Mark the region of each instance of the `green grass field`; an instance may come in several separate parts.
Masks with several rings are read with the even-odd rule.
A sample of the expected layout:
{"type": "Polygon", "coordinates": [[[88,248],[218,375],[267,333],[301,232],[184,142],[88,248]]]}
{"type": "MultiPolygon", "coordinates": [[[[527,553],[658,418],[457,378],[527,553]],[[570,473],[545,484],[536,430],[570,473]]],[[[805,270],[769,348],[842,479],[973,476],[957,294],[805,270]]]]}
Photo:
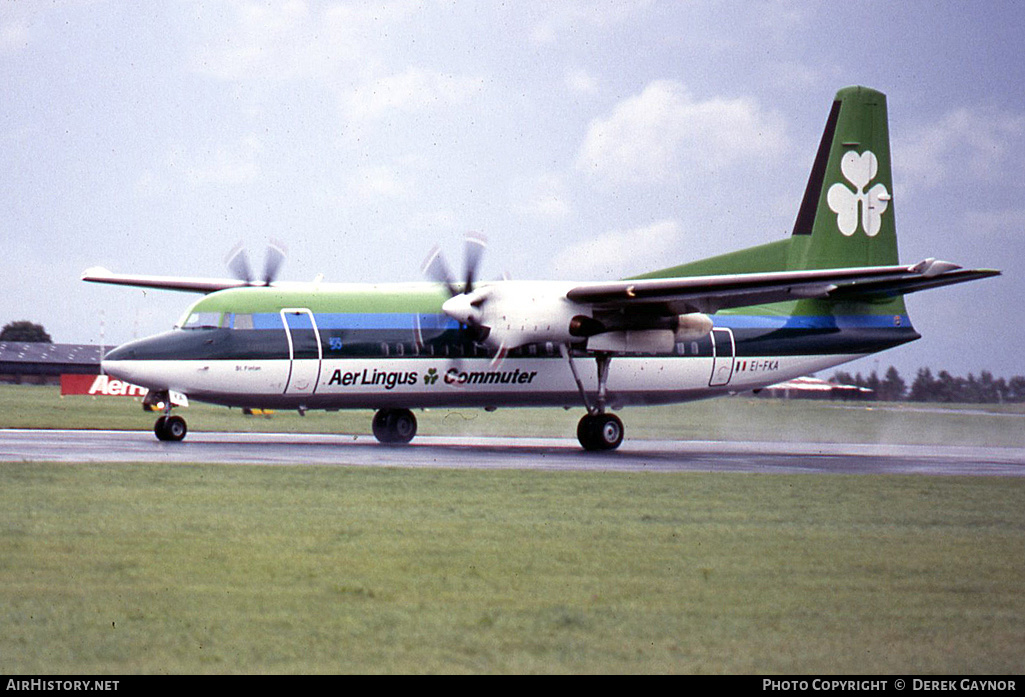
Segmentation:
{"type": "MultiPolygon", "coordinates": [[[[195,465],[2,463],[0,479],[0,672],[9,674],[254,673],[1021,673],[1025,667],[1025,478],[429,470],[305,466],[298,447],[295,467],[195,465]]],[[[756,440],[784,432],[860,441],[871,435],[959,442],[980,430],[989,444],[1021,447],[1021,417],[977,410],[826,410],[825,406],[726,398],[695,407],[624,411],[631,437],[701,437],[732,430],[756,440]]],[[[0,388],[1,426],[67,426],[72,417],[97,420],[93,427],[149,428],[152,420],[129,401],[63,401],[47,388],[0,388]]],[[[578,413],[512,411],[424,413],[423,429],[532,429],[531,435],[569,435],[578,413]]],[[[219,408],[192,408],[186,411],[195,428],[304,428],[366,433],[369,413],[248,418],[219,408]]]]}

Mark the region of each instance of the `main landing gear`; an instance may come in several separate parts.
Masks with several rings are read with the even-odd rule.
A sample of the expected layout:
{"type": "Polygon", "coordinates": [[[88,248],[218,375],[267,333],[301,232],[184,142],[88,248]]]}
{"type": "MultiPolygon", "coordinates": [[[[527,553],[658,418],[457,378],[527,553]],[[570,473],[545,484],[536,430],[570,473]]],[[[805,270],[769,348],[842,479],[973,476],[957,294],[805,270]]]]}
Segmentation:
{"type": "Polygon", "coordinates": [[[372,426],[373,433],[379,442],[390,444],[405,444],[410,442],[417,433],[417,421],[413,413],[407,409],[382,409],[377,411],[373,419],[372,426]]]}
{"type": "Polygon", "coordinates": [[[624,427],[621,420],[613,414],[601,413],[589,414],[580,419],[577,430],[577,437],[584,449],[590,451],[604,451],[616,449],[622,442],[624,435],[624,427]]]}
{"type": "Polygon", "coordinates": [[[598,391],[596,401],[592,404],[578,375],[569,346],[562,346],[561,350],[569,365],[588,413],[580,420],[577,430],[578,440],[584,449],[590,451],[607,451],[617,449],[624,439],[624,427],[621,420],[616,416],[605,412],[607,396],[607,382],[612,354],[600,353],[596,356],[598,375],[598,391]]]}

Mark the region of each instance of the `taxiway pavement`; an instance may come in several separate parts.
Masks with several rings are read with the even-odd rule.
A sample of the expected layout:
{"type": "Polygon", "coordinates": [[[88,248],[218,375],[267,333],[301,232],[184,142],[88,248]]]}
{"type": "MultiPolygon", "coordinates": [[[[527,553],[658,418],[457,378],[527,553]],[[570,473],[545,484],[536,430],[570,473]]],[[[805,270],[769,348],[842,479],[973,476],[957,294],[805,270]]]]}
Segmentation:
{"type": "Polygon", "coordinates": [[[159,442],[152,433],[135,431],[39,430],[0,429],[0,462],[67,462],[213,463],[243,465],[316,465],[388,467],[681,472],[687,471],[714,472],[964,475],[989,476],[1025,476],[1025,449],[904,445],[627,440],[617,451],[606,453],[587,453],[573,439],[446,437],[419,436],[406,446],[381,445],[371,436],[264,433],[192,433],[181,443],[159,442]]]}

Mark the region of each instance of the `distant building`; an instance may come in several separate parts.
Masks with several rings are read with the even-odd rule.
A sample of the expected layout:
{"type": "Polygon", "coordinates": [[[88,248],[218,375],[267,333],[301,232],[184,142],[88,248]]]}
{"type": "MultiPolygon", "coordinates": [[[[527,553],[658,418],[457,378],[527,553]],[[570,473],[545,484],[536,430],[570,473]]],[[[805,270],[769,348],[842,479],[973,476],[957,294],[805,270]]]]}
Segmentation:
{"type": "Polygon", "coordinates": [[[876,398],[872,390],[854,385],[840,384],[808,376],[798,378],[773,385],[758,391],[758,396],[789,399],[818,399],[841,400],[871,400],[876,398]]]}
{"type": "Polygon", "coordinates": [[[0,382],[18,384],[59,384],[61,374],[99,374],[102,347],[94,345],[56,344],[33,342],[0,342],[0,382]]]}

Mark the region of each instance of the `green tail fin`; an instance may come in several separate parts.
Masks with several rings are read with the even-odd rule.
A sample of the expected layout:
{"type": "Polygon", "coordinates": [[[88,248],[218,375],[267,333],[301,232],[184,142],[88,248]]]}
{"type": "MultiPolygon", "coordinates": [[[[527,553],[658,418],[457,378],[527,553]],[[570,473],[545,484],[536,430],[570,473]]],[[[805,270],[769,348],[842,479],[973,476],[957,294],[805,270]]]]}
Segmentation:
{"type": "Polygon", "coordinates": [[[865,87],[849,87],[840,90],[835,97],[795,224],[788,255],[788,268],[793,270],[899,264],[892,196],[893,191],[886,100],[885,94],[865,87]]]}
{"type": "Polygon", "coordinates": [[[761,245],[636,276],[640,279],[735,273],[888,265],[899,264],[895,227],[886,100],[882,93],[865,87],[847,87],[836,93],[791,237],[761,245]]]}

